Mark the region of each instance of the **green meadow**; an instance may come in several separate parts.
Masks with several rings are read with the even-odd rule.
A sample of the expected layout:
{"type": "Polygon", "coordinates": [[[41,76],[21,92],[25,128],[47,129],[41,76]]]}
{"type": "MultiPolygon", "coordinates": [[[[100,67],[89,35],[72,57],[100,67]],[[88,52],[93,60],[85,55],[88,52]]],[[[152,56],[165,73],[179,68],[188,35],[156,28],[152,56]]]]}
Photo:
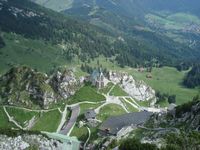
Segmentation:
{"type": "Polygon", "coordinates": [[[9,128],[16,127],[13,123],[9,122],[8,118],[5,112],[4,111],[2,105],[0,108],[0,128],[9,128]]]}
{"type": "Polygon", "coordinates": [[[106,98],[102,95],[98,93],[96,88],[89,85],[88,85],[81,87],[75,94],[75,95],[70,98],[69,103],[76,103],[84,101],[96,102],[100,102],[106,100],[106,98]]]}
{"type": "Polygon", "coordinates": [[[56,131],[61,120],[61,115],[59,111],[57,110],[52,110],[54,111],[45,112],[41,113],[38,119],[37,120],[36,124],[34,126],[31,130],[46,131],[50,132],[54,132],[56,131]]]}
{"type": "Polygon", "coordinates": [[[162,93],[167,93],[171,95],[174,94],[176,95],[176,102],[178,105],[189,101],[193,99],[192,98],[200,92],[200,90],[198,89],[190,89],[183,86],[182,83],[183,79],[187,72],[180,72],[175,69],[175,68],[168,67],[164,67],[162,68],[153,68],[152,75],[152,79],[150,79],[146,78],[147,73],[145,72],[139,72],[135,69],[129,72],[136,78],[136,79],[145,81],[148,84],[157,91],[159,91],[162,93]]]}
{"type": "Polygon", "coordinates": [[[26,65],[39,70],[43,72],[47,72],[51,71],[54,67],[62,66],[71,67],[75,65],[78,65],[78,60],[75,59],[74,61],[70,62],[66,59],[63,51],[61,46],[57,45],[53,45],[49,42],[48,42],[38,39],[32,40],[34,39],[23,38],[25,37],[12,33],[3,33],[3,38],[6,45],[5,47],[1,48],[0,57],[1,62],[0,65],[0,73],[4,73],[10,68],[13,66],[18,65],[26,65]]]}
{"type": "Polygon", "coordinates": [[[128,94],[124,91],[123,91],[121,87],[117,84],[116,86],[115,84],[115,86],[112,90],[110,94],[110,95],[115,96],[128,96],[128,94]]]}
{"type": "Polygon", "coordinates": [[[99,113],[97,117],[98,119],[102,120],[106,120],[108,117],[115,116],[119,115],[124,114],[126,113],[124,109],[120,106],[116,104],[109,104],[101,108],[99,113]]]}
{"type": "Polygon", "coordinates": [[[39,112],[32,111],[28,111],[23,109],[20,109],[12,107],[6,107],[6,109],[10,116],[12,116],[16,122],[18,122],[23,128],[25,124],[25,122],[30,120],[35,116],[37,119],[39,116],[39,112]]]}

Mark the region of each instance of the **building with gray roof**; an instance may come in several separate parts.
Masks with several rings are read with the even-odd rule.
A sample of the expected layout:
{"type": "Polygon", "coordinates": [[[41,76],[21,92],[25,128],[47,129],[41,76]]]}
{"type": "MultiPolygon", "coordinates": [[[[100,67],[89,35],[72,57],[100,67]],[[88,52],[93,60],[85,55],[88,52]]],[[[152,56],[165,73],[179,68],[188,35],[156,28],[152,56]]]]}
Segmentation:
{"type": "Polygon", "coordinates": [[[111,117],[109,118],[104,122],[102,124],[99,128],[100,131],[99,132],[100,134],[105,136],[106,135],[118,136],[118,133],[122,134],[122,131],[127,131],[125,130],[129,127],[133,128],[138,126],[139,125],[143,125],[150,117],[153,113],[145,111],[141,111],[143,112],[138,112],[130,113],[118,116],[111,117]]]}
{"type": "Polygon", "coordinates": [[[84,114],[86,120],[93,119],[97,118],[96,117],[96,113],[94,109],[88,109],[90,110],[86,110],[84,114]]]}

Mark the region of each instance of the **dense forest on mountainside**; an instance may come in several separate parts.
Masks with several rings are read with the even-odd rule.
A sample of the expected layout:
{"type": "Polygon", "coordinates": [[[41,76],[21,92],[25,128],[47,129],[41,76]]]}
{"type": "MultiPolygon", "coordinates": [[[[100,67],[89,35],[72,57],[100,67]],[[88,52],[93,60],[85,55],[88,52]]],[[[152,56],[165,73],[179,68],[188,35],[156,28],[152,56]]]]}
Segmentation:
{"type": "MultiPolygon", "coordinates": [[[[123,32],[121,37],[117,34],[111,33],[101,28],[96,27],[87,23],[75,20],[39,6],[29,1],[25,0],[22,1],[16,0],[1,1],[0,19],[5,21],[0,22],[0,26],[3,33],[2,40],[6,41],[7,36],[4,36],[4,33],[16,33],[17,35],[21,35],[25,38],[30,39],[36,39],[48,44],[51,47],[59,45],[60,49],[58,49],[63,58],[67,63],[77,57],[82,61],[86,61],[90,59],[94,59],[100,55],[104,55],[106,57],[110,57],[114,56],[115,59],[120,66],[135,66],[139,64],[144,64],[145,61],[149,61],[154,58],[158,60],[161,65],[170,65],[175,66],[179,62],[193,60],[199,55],[197,51],[191,51],[191,49],[173,41],[166,37],[150,31],[141,31],[133,30],[135,37],[126,35],[123,32]]],[[[11,59],[14,62],[18,62],[17,56],[11,59]]],[[[10,54],[3,54],[2,57],[5,55],[9,58],[10,54]]],[[[32,53],[38,54],[33,49],[32,53]]],[[[25,44],[22,41],[20,45],[25,44]]],[[[48,55],[52,54],[48,51],[48,55]]],[[[58,57],[56,61],[60,61],[58,57]]],[[[23,61],[19,64],[24,64],[23,61]]],[[[15,43],[19,41],[16,39],[15,43]]],[[[9,42],[13,41],[8,39],[9,42]]],[[[11,50],[12,46],[8,49],[11,50]]],[[[45,56],[44,52],[42,55],[45,56]]]]}
{"type": "MultiPolygon", "coordinates": [[[[192,4],[191,4],[184,0],[184,1],[177,0],[168,2],[164,2],[159,0],[154,1],[140,0],[141,1],[135,0],[129,0],[125,1],[121,0],[117,1],[113,0],[73,0],[63,1],[61,0],[57,3],[53,5],[53,1],[37,0],[31,0],[37,3],[44,6],[71,16],[88,22],[95,25],[108,32],[119,36],[125,39],[128,47],[144,51],[139,53],[147,57],[158,57],[158,59],[165,60],[164,64],[174,64],[176,59],[184,61],[188,60],[193,62],[198,61],[196,56],[200,56],[200,52],[198,50],[200,44],[198,40],[200,36],[196,33],[196,29],[198,32],[198,27],[199,19],[194,15],[199,15],[191,8],[199,8],[198,1],[192,1],[192,4]],[[130,44],[136,42],[140,45],[144,45],[139,48],[136,45],[138,44],[130,44]],[[187,5],[187,7],[180,5],[178,5],[182,3],[187,5]],[[183,13],[187,11],[192,13],[191,14],[183,13]],[[195,27],[188,28],[189,24],[195,27]],[[163,12],[159,9],[159,8],[163,8],[163,12]],[[61,10],[56,8],[63,8],[61,10]],[[189,32],[185,32],[186,29],[189,32]],[[164,11],[169,11],[168,13],[164,11]],[[156,55],[159,53],[159,56],[156,55]]],[[[123,59],[127,57],[121,56],[117,60],[124,60],[124,65],[130,64],[130,59],[123,59]]],[[[137,54],[134,50],[129,50],[137,54]]],[[[131,57],[130,53],[127,54],[131,57]]]]}
{"type": "Polygon", "coordinates": [[[190,70],[192,71],[189,71],[185,78],[183,82],[185,86],[189,87],[190,88],[194,88],[200,86],[200,65],[198,65],[200,64],[196,65],[190,70]]]}
{"type": "Polygon", "coordinates": [[[58,44],[63,43],[66,45],[70,43],[72,46],[64,50],[64,54],[67,59],[72,59],[75,55],[79,56],[82,61],[84,61],[90,58],[94,58],[101,54],[107,57],[110,57],[118,54],[122,54],[130,55],[132,61],[122,65],[133,65],[145,59],[141,57],[140,58],[134,53],[139,53],[140,56],[145,56],[149,58],[154,57],[147,54],[143,53],[142,46],[138,46],[138,43],[123,43],[116,39],[118,38],[107,34],[99,29],[93,26],[78,22],[68,18],[64,17],[57,13],[47,10],[25,0],[22,3],[17,0],[10,0],[7,2],[3,2],[1,8],[0,15],[0,19],[5,21],[0,22],[0,26],[3,32],[14,32],[22,35],[27,38],[39,39],[49,41],[53,44],[58,44]],[[127,50],[126,48],[127,46],[132,48],[127,50]],[[118,43],[120,43],[121,47],[118,47],[118,43]]]}

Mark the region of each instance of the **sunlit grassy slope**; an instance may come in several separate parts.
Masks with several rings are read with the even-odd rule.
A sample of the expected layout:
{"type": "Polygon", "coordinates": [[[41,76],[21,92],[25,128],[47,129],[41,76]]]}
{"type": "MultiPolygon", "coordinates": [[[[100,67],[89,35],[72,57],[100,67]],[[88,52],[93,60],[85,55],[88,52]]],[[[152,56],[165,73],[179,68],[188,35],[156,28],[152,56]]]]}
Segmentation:
{"type": "Polygon", "coordinates": [[[180,72],[178,71],[174,68],[166,67],[162,67],[164,68],[154,68],[152,74],[153,78],[151,79],[147,79],[146,77],[147,73],[143,73],[139,72],[136,70],[130,71],[132,72],[131,74],[136,78],[140,80],[144,80],[144,81],[155,89],[155,90],[160,91],[163,93],[175,94],[177,98],[177,104],[181,104],[191,100],[199,91],[198,89],[189,89],[185,87],[182,85],[182,81],[186,73],[187,72],[180,72]]]}
{"type": "Polygon", "coordinates": [[[78,65],[78,60],[74,60],[73,62],[70,62],[66,59],[60,46],[51,44],[42,40],[35,40],[22,37],[24,36],[17,35],[13,33],[4,33],[3,36],[6,46],[1,49],[0,50],[0,61],[1,59],[0,68],[0,73],[4,73],[10,68],[15,65],[27,65],[33,68],[35,68],[43,72],[48,72],[53,69],[53,67],[63,66],[67,66],[69,67],[73,66],[78,65]]]}

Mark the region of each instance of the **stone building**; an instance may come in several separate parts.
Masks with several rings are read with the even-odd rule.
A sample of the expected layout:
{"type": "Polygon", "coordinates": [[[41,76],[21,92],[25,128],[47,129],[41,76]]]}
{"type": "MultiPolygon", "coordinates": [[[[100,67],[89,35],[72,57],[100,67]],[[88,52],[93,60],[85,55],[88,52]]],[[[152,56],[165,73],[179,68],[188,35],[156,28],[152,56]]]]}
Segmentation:
{"type": "Polygon", "coordinates": [[[99,89],[103,88],[104,86],[105,88],[105,80],[106,80],[104,75],[103,74],[101,70],[94,70],[92,74],[91,75],[90,79],[92,83],[92,85],[98,88],[99,89]]]}
{"type": "Polygon", "coordinates": [[[84,116],[88,126],[92,127],[96,127],[98,125],[98,121],[96,119],[96,115],[97,115],[94,109],[90,109],[86,111],[85,110],[84,116]]]}

